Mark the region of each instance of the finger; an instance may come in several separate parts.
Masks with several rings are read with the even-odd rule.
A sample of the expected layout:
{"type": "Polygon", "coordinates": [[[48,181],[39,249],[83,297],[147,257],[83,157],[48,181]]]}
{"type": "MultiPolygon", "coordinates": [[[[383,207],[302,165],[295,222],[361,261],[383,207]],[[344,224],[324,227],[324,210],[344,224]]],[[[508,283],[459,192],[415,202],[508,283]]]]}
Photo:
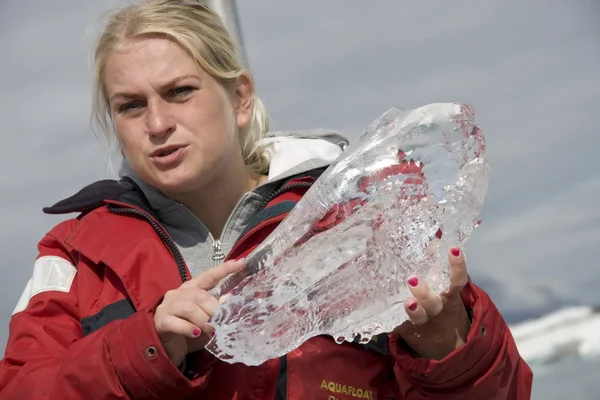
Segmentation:
{"type": "Polygon", "coordinates": [[[155,328],[158,334],[158,335],[171,334],[178,334],[189,338],[194,339],[200,336],[202,332],[201,328],[193,324],[188,321],[169,314],[164,314],[155,320],[155,328]]]}
{"type": "Polygon", "coordinates": [[[205,320],[194,320],[190,319],[191,323],[198,324],[204,332],[206,330],[201,326],[206,323],[212,316],[217,308],[222,302],[204,290],[192,288],[182,291],[181,300],[189,300],[198,306],[204,313],[193,313],[189,318],[197,318],[199,317],[204,318],[205,315],[209,317],[205,320]]]}
{"type": "Polygon", "coordinates": [[[415,276],[410,276],[407,281],[410,290],[412,294],[417,300],[423,310],[431,317],[436,316],[442,311],[443,307],[442,299],[436,294],[431,291],[425,281],[421,280],[415,276]]]}
{"type": "Polygon", "coordinates": [[[407,299],[404,303],[404,307],[410,321],[411,322],[416,325],[420,325],[424,324],[428,321],[429,317],[427,313],[423,307],[419,303],[417,299],[412,297],[407,299]]]}
{"type": "MultiPolygon", "coordinates": [[[[199,304],[195,301],[186,300],[176,300],[166,305],[165,313],[187,321],[202,330],[206,324],[210,317],[204,309],[204,303],[199,304]]],[[[216,303],[217,301],[213,298],[216,303]]]]}
{"type": "MultiPolygon", "coordinates": [[[[213,315],[217,307],[221,304],[219,300],[211,295],[209,293],[209,296],[201,301],[202,302],[198,303],[199,307],[209,316],[209,319],[213,315]]],[[[203,293],[207,293],[209,292],[205,292],[203,293]]]]}
{"type": "Polygon", "coordinates": [[[216,267],[209,269],[197,277],[183,284],[182,287],[190,287],[192,286],[200,289],[207,290],[213,289],[222,279],[233,273],[240,271],[245,266],[245,260],[241,259],[242,260],[234,260],[228,261],[216,267]]]}
{"type": "Polygon", "coordinates": [[[466,285],[468,281],[468,275],[467,271],[466,262],[463,252],[457,247],[454,247],[449,250],[449,256],[448,254],[450,269],[450,286],[448,292],[450,294],[455,294],[459,292],[466,285]]]}
{"type": "Polygon", "coordinates": [[[219,303],[223,304],[224,303],[231,297],[231,294],[226,294],[222,296],[219,299],[219,303]]]}

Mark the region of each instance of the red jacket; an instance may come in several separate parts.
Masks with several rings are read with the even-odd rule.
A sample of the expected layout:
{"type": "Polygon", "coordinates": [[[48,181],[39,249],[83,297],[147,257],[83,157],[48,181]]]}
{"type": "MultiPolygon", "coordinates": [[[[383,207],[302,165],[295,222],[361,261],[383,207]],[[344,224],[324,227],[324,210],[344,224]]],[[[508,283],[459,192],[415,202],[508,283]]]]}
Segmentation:
{"type": "MultiPolygon", "coordinates": [[[[257,367],[225,363],[202,351],[188,357],[185,371],[180,371],[169,359],[162,348],[154,328],[153,313],[165,292],[178,287],[191,276],[175,244],[151,213],[140,193],[131,182],[102,181],[45,211],[53,213],[81,212],[79,217],[60,223],[41,240],[33,277],[10,322],[10,333],[5,355],[0,366],[0,400],[19,399],[53,400],[82,399],[209,399],[213,400],[380,399],[530,399],[532,372],[520,357],[508,327],[486,293],[471,283],[464,290],[465,305],[472,313],[472,327],[466,344],[440,361],[416,358],[409,354],[395,335],[381,335],[367,345],[348,343],[339,345],[326,336],[312,338],[284,357],[271,360],[257,367]]],[[[311,182],[313,178],[305,177],[288,181],[260,213],[229,255],[236,258],[246,255],[272,231],[304,193],[308,185],[299,182],[311,182]]]]}

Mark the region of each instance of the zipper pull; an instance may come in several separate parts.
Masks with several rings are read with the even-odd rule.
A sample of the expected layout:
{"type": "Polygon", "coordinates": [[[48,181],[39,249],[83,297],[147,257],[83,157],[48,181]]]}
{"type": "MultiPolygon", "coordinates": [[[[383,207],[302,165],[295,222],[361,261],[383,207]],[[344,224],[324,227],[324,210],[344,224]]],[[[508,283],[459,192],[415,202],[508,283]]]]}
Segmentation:
{"type": "Polygon", "coordinates": [[[214,266],[216,266],[220,265],[225,258],[225,254],[223,253],[220,240],[215,240],[213,246],[213,250],[214,250],[212,258],[214,262],[214,266]]]}

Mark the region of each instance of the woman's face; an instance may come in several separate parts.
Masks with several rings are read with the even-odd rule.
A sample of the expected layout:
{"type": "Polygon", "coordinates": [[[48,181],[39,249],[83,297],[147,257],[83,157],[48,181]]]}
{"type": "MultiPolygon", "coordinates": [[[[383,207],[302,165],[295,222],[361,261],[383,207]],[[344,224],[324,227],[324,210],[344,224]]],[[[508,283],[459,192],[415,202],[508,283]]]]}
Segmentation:
{"type": "Polygon", "coordinates": [[[217,81],[196,65],[193,59],[178,44],[158,37],[128,42],[108,57],[105,72],[106,91],[109,99],[111,116],[124,156],[138,175],[146,182],[167,194],[183,193],[200,189],[229,167],[240,165],[241,159],[237,134],[239,129],[251,121],[251,84],[245,75],[239,80],[235,96],[228,96],[217,81]],[[236,99],[232,105],[231,97],[236,99]]]}

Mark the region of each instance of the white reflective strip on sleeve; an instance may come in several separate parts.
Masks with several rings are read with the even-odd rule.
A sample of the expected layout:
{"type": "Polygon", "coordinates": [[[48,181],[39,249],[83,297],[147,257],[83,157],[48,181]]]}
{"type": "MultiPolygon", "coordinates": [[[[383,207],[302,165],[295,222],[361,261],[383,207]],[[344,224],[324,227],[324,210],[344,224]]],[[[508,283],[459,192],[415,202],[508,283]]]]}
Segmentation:
{"type": "Polygon", "coordinates": [[[63,258],[55,256],[44,256],[37,259],[34,264],[33,275],[27,284],[13,312],[13,315],[26,309],[31,298],[39,293],[51,291],[69,292],[77,270],[71,263],[63,258]]]}

